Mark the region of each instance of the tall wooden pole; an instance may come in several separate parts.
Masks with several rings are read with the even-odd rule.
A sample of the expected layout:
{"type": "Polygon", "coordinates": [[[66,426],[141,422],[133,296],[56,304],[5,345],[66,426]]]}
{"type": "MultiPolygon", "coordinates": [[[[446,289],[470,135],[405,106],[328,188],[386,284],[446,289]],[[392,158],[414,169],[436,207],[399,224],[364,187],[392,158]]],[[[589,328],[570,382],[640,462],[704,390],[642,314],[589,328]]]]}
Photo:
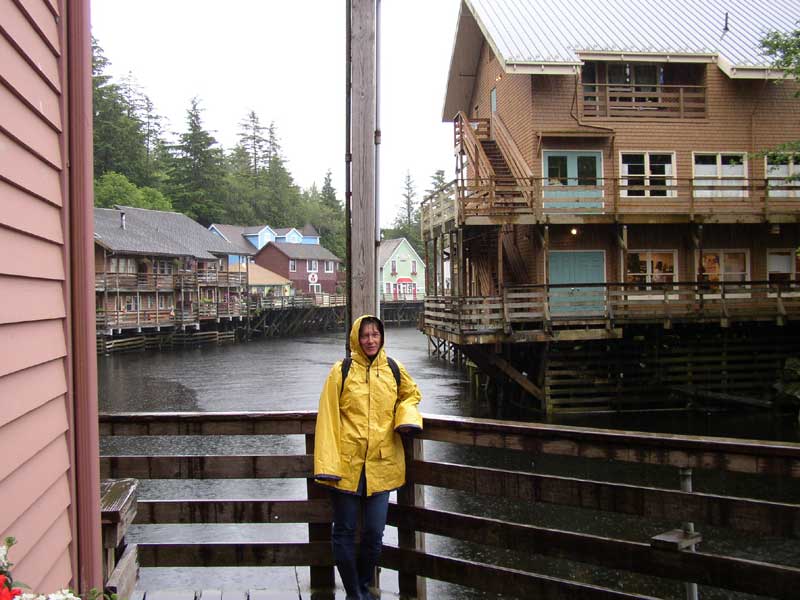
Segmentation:
{"type": "Polygon", "coordinates": [[[350,302],[352,320],[364,314],[377,314],[376,234],[375,169],[376,113],[376,11],[375,0],[351,0],[350,34],[351,56],[351,89],[350,130],[352,151],[351,174],[352,183],[351,208],[351,234],[349,242],[351,262],[348,266],[351,273],[350,302]]]}

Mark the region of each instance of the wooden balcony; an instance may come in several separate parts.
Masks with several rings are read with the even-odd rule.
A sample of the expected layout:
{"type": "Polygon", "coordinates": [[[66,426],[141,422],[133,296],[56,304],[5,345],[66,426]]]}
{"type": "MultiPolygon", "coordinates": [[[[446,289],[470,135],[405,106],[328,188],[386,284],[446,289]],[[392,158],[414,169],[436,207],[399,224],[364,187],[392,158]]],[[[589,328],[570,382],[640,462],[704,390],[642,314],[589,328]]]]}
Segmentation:
{"type": "Polygon", "coordinates": [[[189,288],[195,288],[197,285],[197,273],[190,271],[183,271],[175,274],[174,273],[175,287],[180,289],[189,288]]]}
{"type": "MultiPolygon", "coordinates": [[[[131,329],[161,327],[169,327],[181,322],[176,316],[176,311],[171,309],[147,309],[126,311],[126,310],[101,310],[96,310],[96,326],[99,331],[111,329],[131,329]]],[[[196,322],[193,318],[191,322],[196,322]]]]}
{"type": "Polygon", "coordinates": [[[706,87],[699,85],[637,85],[603,84],[585,84],[583,88],[583,118],[672,118],[691,119],[706,118],[706,87]]]}
{"type": "Polygon", "coordinates": [[[96,273],[95,278],[95,287],[96,291],[113,291],[111,290],[140,291],[171,290],[175,288],[175,280],[172,274],[136,273],[96,273]]]}
{"type": "Polygon", "coordinates": [[[701,282],[652,283],[645,285],[627,283],[511,286],[505,288],[502,296],[484,297],[463,297],[443,296],[426,298],[423,325],[425,333],[459,344],[473,344],[503,342],[532,342],[565,339],[598,339],[621,336],[621,326],[635,324],[662,324],[668,327],[675,323],[718,323],[725,328],[734,322],[768,321],[783,324],[788,320],[800,318],[800,285],[792,283],[750,282],[701,282]]]}
{"type": "Polygon", "coordinates": [[[487,177],[454,181],[455,194],[443,193],[425,198],[421,207],[422,236],[430,238],[436,230],[445,230],[462,225],[561,223],[668,223],[691,222],[723,223],[794,222],[800,215],[800,182],[770,179],[754,180],[739,178],[696,178],[652,177],[648,180],[638,177],[597,179],[590,185],[579,185],[577,181],[568,180],[568,185],[553,184],[542,178],[487,177]]]}

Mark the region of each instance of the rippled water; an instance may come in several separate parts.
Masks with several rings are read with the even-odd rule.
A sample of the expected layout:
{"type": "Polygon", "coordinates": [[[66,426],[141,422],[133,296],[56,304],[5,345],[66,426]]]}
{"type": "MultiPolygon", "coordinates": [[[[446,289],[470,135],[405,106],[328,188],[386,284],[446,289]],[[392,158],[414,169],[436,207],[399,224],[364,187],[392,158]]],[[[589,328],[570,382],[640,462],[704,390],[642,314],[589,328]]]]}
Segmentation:
{"type": "MultiPolygon", "coordinates": [[[[296,410],[316,409],[321,385],[332,364],[344,355],[344,335],[327,334],[290,339],[266,339],[238,345],[100,357],[99,384],[102,412],[296,410]]],[[[426,487],[425,502],[430,507],[641,541],[673,527],[674,523],[646,523],[614,514],[480,498],[447,490],[426,487]]],[[[593,462],[542,457],[533,464],[526,455],[425,442],[425,456],[435,460],[586,478],[636,482],[665,487],[678,486],[674,470],[649,467],[618,469],[593,462]]],[[[682,598],[681,584],[540,557],[522,556],[430,535],[425,537],[428,552],[501,564],[669,598],[682,598]]],[[[413,329],[387,329],[387,352],[405,365],[423,391],[422,412],[485,417],[486,406],[468,400],[464,375],[427,355],[425,337],[413,329]]],[[[640,430],[771,439],[798,440],[796,419],[777,420],[757,414],[704,416],[664,413],[653,415],[575,417],[567,423],[640,430]]],[[[271,586],[289,590],[298,585],[306,594],[308,569],[147,569],[142,569],[139,589],[209,589],[241,590],[271,586]]],[[[247,438],[222,436],[213,438],[154,438],[145,442],[130,437],[103,441],[103,449],[131,453],[258,454],[303,453],[303,436],[247,438]]],[[[305,480],[143,481],[140,490],[141,498],[305,498],[305,480]]],[[[245,525],[197,525],[133,526],[129,540],[244,541],[307,540],[306,525],[249,524],[245,525]]],[[[772,540],[751,540],[757,553],[786,564],[800,564],[799,545],[772,540]]],[[[754,485],[737,478],[735,485],[724,477],[698,473],[695,484],[697,490],[749,495],[754,485]]],[[[428,598],[440,599],[498,598],[452,585],[428,581],[428,598]]],[[[776,481],[771,484],[770,498],[793,501],[800,495],[797,486],[776,481]]],[[[714,531],[714,544],[707,544],[706,551],[728,551],[741,547],[742,541],[714,531]]],[[[388,590],[397,590],[396,575],[384,570],[381,585],[388,590]]],[[[703,590],[703,599],[735,597],[718,590],[703,590]]],[[[396,543],[396,531],[390,527],[386,533],[387,543],[396,543]]]]}

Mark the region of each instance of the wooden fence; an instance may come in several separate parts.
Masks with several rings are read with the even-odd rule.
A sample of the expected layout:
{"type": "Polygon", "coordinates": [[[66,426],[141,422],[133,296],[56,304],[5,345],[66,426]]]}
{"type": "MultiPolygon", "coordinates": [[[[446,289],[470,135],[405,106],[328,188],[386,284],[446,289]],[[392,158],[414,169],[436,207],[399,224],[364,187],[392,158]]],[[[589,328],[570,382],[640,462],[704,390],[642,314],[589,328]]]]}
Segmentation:
{"type": "MultiPolygon", "coordinates": [[[[800,444],[646,433],[426,415],[424,433],[406,443],[409,483],[397,493],[397,502],[390,506],[389,523],[398,528],[398,546],[384,546],[381,566],[399,571],[400,594],[424,596],[424,577],[520,598],[630,599],[655,597],[637,586],[651,576],[774,598],[795,599],[800,585],[800,568],[769,559],[770,549],[780,545],[785,557],[796,556],[800,543],[800,444]],[[528,514],[540,506],[557,506],[584,514],[587,522],[609,514],[612,531],[602,534],[543,526],[528,514]],[[472,561],[425,551],[425,533],[479,545],[481,557],[497,556],[497,560],[472,561]],[[470,498],[465,506],[483,498],[476,515],[425,507],[423,486],[452,490],[470,498]],[[469,450],[469,465],[426,460],[424,449],[429,440],[463,448],[490,449],[501,468],[486,466],[487,451],[469,450]],[[556,576],[525,567],[532,556],[566,560],[585,567],[572,569],[583,577],[556,576]],[[625,574],[626,590],[614,588],[603,575],[595,578],[584,565],[625,574]],[[515,507],[502,516],[486,516],[499,499],[515,507]],[[702,540],[708,551],[689,546],[702,540]],[[642,523],[641,531],[630,527],[631,520],[642,523]],[[591,478],[574,476],[576,464],[578,473],[591,473],[591,478]],[[561,467],[572,468],[572,473],[558,473],[561,467]]],[[[334,581],[330,541],[331,512],[324,490],[307,479],[306,496],[289,499],[189,498],[140,498],[136,522],[150,524],[185,523],[308,523],[308,540],[286,540],[276,543],[139,543],[138,556],[143,567],[309,566],[313,588],[331,587],[334,581]]],[[[294,455],[157,455],[145,453],[101,452],[101,471],[103,478],[174,479],[307,478],[311,476],[315,417],[313,412],[279,413],[162,413],[101,415],[101,436],[252,436],[297,435],[305,437],[305,452],[294,455]]]]}

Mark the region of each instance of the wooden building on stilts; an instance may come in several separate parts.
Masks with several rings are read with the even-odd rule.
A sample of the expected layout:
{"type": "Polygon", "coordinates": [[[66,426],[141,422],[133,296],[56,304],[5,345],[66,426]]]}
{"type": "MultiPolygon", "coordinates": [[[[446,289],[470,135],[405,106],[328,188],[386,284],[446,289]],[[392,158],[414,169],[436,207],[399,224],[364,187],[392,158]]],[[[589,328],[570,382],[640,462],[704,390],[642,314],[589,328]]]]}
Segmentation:
{"type": "Polygon", "coordinates": [[[427,335],[454,344],[496,382],[503,393],[547,413],[667,407],[686,400],[677,395],[690,389],[741,399],[764,397],[781,377],[786,358],[800,351],[800,257],[800,182],[790,176],[800,173],[800,154],[766,151],[800,138],[798,84],[772,68],[760,48],[765,23],[784,33],[797,28],[788,1],[737,11],[736,24],[729,27],[725,6],[700,2],[663,3],[657,15],[633,15],[636,3],[572,3],[465,0],[461,6],[444,104],[444,120],[454,122],[455,181],[424,200],[421,213],[428,276],[423,329],[427,335]]]}

